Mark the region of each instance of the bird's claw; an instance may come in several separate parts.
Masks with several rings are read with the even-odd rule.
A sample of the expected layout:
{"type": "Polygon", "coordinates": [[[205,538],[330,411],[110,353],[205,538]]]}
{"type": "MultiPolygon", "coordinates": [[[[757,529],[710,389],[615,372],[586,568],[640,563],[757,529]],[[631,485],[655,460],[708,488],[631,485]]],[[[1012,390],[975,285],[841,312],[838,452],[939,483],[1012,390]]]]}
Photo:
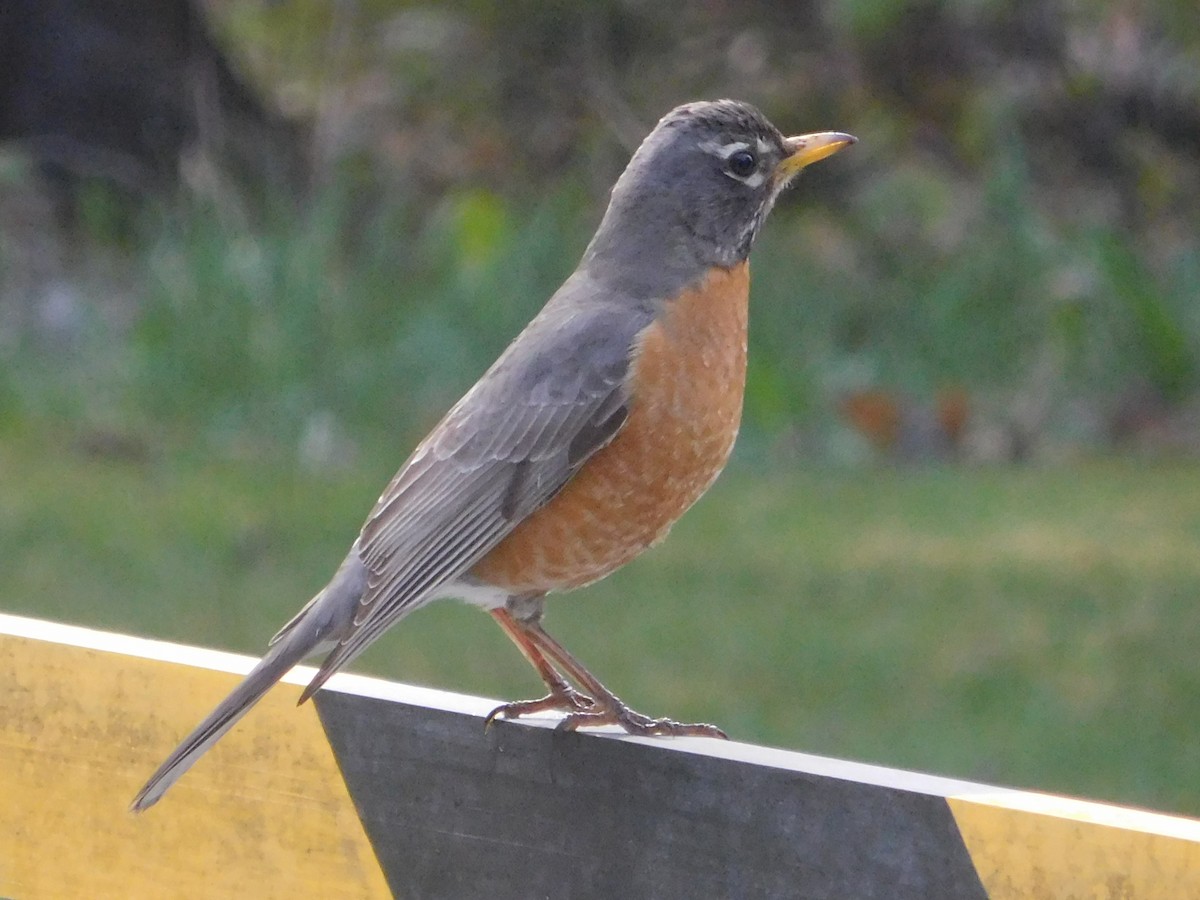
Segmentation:
{"type": "Polygon", "coordinates": [[[565,731],[573,731],[583,727],[596,727],[606,725],[616,725],[629,734],[641,736],[678,736],[701,737],[728,740],[728,735],[717,726],[703,723],[682,723],[666,718],[652,718],[639,713],[617,701],[613,704],[569,713],[556,728],[565,731]]]}
{"type": "Polygon", "coordinates": [[[595,705],[593,699],[571,687],[561,691],[554,691],[544,697],[534,700],[509,702],[501,705],[492,710],[484,720],[484,730],[488,730],[499,717],[509,720],[548,711],[563,711],[568,713],[568,718],[574,715],[585,714],[595,705]]]}

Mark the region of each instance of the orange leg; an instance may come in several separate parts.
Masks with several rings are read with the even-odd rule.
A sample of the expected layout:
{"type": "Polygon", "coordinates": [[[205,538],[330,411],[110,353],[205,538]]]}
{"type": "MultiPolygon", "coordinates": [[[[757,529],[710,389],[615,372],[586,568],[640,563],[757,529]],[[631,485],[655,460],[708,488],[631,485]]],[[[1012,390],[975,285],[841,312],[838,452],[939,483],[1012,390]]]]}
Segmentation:
{"type": "Polygon", "coordinates": [[[548,695],[537,700],[512,702],[504,704],[491,711],[484,721],[485,731],[499,717],[510,719],[545,711],[557,710],[575,713],[590,709],[593,704],[592,699],[576,690],[554,667],[523,629],[521,625],[505,608],[490,610],[496,621],[538,673],[550,690],[548,695]]]}
{"type": "MultiPolygon", "coordinates": [[[[697,736],[727,739],[726,732],[708,723],[686,724],[663,718],[655,719],[633,711],[602,684],[558,642],[544,631],[538,621],[524,621],[507,615],[507,623],[501,623],[521,648],[528,642],[527,656],[533,663],[535,655],[561,681],[561,677],[550,663],[550,659],[591,697],[587,707],[539,707],[565,709],[568,713],[558,727],[564,730],[573,730],[582,727],[617,725],[630,734],[643,735],[697,736]]],[[[522,715],[521,704],[509,704],[500,708],[509,719],[522,715]]],[[[547,679],[554,697],[555,684],[547,679]]],[[[544,701],[530,701],[537,705],[544,701]]]]}

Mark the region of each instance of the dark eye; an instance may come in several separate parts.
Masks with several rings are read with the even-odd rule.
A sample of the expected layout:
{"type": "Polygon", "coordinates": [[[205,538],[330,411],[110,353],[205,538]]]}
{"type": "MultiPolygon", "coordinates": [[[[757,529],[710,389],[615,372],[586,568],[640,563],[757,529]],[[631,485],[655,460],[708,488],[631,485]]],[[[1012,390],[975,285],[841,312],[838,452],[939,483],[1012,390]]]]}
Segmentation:
{"type": "Polygon", "coordinates": [[[728,158],[727,163],[729,171],[734,175],[740,178],[746,178],[753,174],[757,168],[757,160],[754,154],[747,150],[740,150],[735,152],[728,158]]]}

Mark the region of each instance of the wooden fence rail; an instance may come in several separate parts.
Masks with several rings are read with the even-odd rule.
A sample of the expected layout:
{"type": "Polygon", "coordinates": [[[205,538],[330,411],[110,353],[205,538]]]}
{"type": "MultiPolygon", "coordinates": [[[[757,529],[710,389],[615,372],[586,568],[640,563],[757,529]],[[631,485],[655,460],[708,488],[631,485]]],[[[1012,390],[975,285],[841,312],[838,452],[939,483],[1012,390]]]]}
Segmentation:
{"type": "Polygon", "coordinates": [[[647,740],[607,734],[563,734],[543,723],[499,723],[485,734],[480,719],[497,702],[347,675],[338,676],[304,708],[294,704],[312,671],[300,667],[153,809],[137,817],[126,806],[150,770],[254,662],[250,658],[0,615],[0,898],[89,897],[725,898],[1200,898],[1200,821],[734,743],[695,739],[647,740]]]}

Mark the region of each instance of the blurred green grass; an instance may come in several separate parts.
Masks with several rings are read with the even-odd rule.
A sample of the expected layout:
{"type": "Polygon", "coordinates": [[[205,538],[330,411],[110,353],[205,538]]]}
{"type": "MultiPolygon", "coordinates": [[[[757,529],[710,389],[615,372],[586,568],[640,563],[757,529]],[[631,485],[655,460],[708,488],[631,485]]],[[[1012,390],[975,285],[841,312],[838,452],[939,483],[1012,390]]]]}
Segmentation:
{"type": "MultiPolygon", "coordinates": [[[[1069,467],[984,469],[758,470],[737,459],[729,472],[661,547],[592,589],[551,601],[548,626],[618,693],[644,712],[720,723],[736,738],[825,754],[1199,814],[1200,669],[1195,664],[1200,638],[1200,467],[1099,460],[1069,467]]],[[[307,471],[269,449],[220,458],[181,445],[143,459],[90,456],[71,427],[43,422],[5,430],[0,453],[7,488],[0,514],[0,557],[6,561],[5,611],[252,653],[331,573],[404,448],[340,470],[307,471]]],[[[449,602],[416,613],[363,657],[356,670],[504,699],[534,696],[541,685],[487,616],[449,602]]]]}

